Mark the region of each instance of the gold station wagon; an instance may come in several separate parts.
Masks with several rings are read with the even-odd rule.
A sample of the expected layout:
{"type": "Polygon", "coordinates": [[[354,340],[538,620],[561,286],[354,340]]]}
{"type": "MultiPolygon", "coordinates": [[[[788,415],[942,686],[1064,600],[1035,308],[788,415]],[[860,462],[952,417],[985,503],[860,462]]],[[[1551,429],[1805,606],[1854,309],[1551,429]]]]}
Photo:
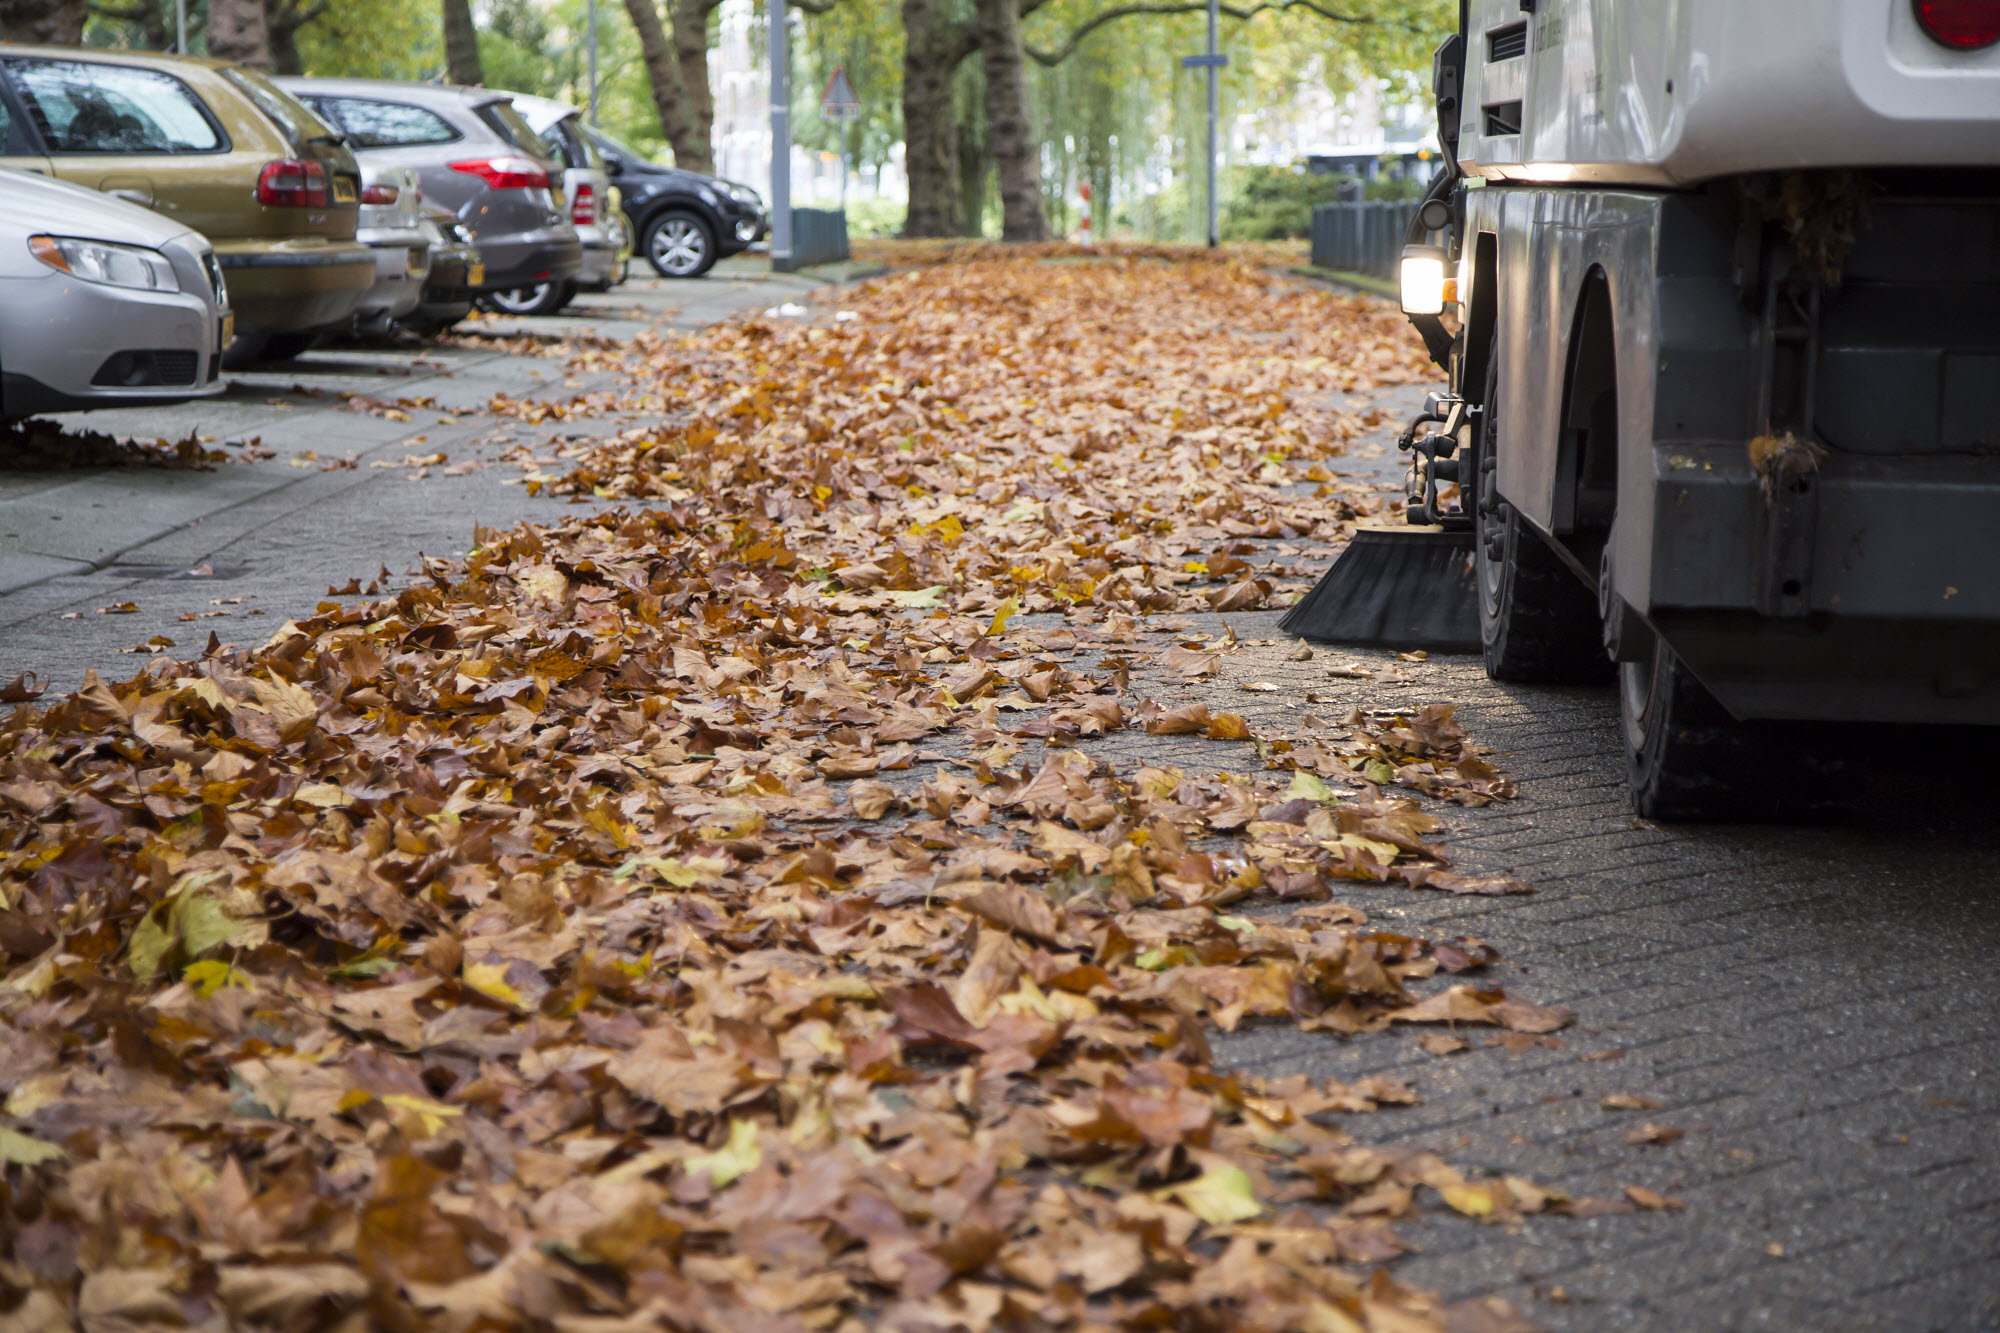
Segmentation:
{"type": "Polygon", "coordinates": [[[38,171],[145,206],[210,238],[225,279],[238,335],[229,362],[292,357],[311,345],[314,330],[340,322],[356,309],[375,280],[375,256],[356,240],[360,179],[356,161],[336,133],[260,73],[224,62],[94,49],[0,45],[0,164],[38,171]]]}

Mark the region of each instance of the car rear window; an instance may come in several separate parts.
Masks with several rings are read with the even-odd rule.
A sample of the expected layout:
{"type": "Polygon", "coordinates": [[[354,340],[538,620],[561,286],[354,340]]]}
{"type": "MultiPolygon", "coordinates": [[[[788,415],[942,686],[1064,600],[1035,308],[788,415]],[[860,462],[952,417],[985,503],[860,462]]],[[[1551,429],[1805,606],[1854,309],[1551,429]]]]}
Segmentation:
{"type": "Polygon", "coordinates": [[[509,102],[498,101],[482,104],[476,108],[476,114],[491,128],[514,147],[540,158],[560,157],[543,138],[538,134],[509,102]]]}
{"type": "Polygon", "coordinates": [[[315,107],[339,122],[355,147],[361,149],[412,146],[449,143],[463,136],[440,116],[424,108],[408,104],[349,97],[320,97],[311,99],[315,107]]]}
{"type": "Polygon", "coordinates": [[[19,59],[6,62],[28,113],[53,154],[181,154],[225,151],[227,145],[220,129],[198,97],[179,79],[161,72],[128,66],[70,61],[19,59]]]}
{"type": "Polygon", "coordinates": [[[333,134],[331,128],[292,95],[251,69],[232,68],[222,72],[254,102],[263,113],[279,127],[294,144],[302,146],[333,134]]]}

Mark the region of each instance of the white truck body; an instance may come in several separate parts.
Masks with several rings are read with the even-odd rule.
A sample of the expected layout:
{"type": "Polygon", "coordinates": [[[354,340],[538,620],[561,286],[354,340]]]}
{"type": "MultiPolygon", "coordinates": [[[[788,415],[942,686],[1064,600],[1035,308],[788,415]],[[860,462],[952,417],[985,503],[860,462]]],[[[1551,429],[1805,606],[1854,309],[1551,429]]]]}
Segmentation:
{"type": "Polygon", "coordinates": [[[1793,721],[2000,725],[2000,394],[2000,0],[1960,0],[1992,33],[1984,49],[1957,49],[1919,27],[1920,0],[1464,0],[1460,36],[1440,49],[1436,79],[1442,137],[1459,170],[1438,182],[1419,216],[1449,244],[1409,255],[1413,274],[1451,265],[1459,326],[1447,327],[1423,294],[1408,307],[1451,385],[1406,437],[1415,454],[1412,518],[1470,535],[1488,672],[1530,683],[1619,678],[1637,810],[1662,819],[1715,812],[1760,769],[1735,730],[1793,721]]]}
{"type": "Polygon", "coordinates": [[[1723,176],[1760,171],[1881,166],[1993,164],[2000,156],[2000,44],[1973,53],[1949,50],[1924,35],[1908,0],[1612,0],[1471,0],[1459,157],[1468,176],[1535,182],[1684,186],[1723,176]]]}

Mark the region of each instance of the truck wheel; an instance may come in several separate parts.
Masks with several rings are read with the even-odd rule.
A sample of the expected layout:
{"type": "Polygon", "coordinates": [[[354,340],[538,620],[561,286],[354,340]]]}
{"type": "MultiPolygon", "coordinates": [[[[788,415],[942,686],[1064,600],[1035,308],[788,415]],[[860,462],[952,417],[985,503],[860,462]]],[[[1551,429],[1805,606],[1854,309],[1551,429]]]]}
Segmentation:
{"type": "Polygon", "coordinates": [[[1650,656],[1620,665],[1620,710],[1628,757],[1628,780],[1634,811],[1642,818],[1664,821],[1720,821],[1741,819],[1759,811],[1772,818],[1791,813],[1788,805],[1781,809],[1778,796],[1788,787],[1774,770],[1774,748],[1756,727],[1735,721],[1663,640],[1656,636],[1650,656]]]}
{"type": "Polygon", "coordinates": [[[1475,480],[1475,556],[1485,663],[1488,675],[1497,680],[1547,684],[1603,683],[1612,673],[1602,643],[1602,623],[1594,595],[1559,558],[1542,535],[1497,493],[1497,354],[1490,359],[1476,455],[1475,480]]]}

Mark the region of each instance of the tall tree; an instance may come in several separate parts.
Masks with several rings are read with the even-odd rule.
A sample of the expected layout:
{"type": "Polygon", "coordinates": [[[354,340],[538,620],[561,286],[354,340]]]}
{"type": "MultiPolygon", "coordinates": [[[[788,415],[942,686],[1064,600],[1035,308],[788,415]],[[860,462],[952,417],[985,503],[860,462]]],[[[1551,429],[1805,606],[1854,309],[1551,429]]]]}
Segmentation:
{"type": "Polygon", "coordinates": [[[0,40],[28,43],[79,44],[88,12],[87,0],[0,0],[0,40]]]}
{"type": "Polygon", "coordinates": [[[671,13],[672,33],[663,22],[655,0],[624,0],[637,37],[663,133],[673,149],[676,166],[705,173],[713,172],[713,101],[708,80],[707,57],[708,20],[720,0],[676,0],[671,13]]]}
{"type": "Polygon", "coordinates": [[[454,83],[469,86],[483,85],[485,78],[478,43],[478,37],[469,0],[442,0],[442,25],[448,78],[454,83]]]}
{"type": "Polygon", "coordinates": [[[271,49],[268,20],[263,0],[210,0],[208,7],[208,50],[211,57],[265,69],[271,66],[271,49]]]}
{"type": "Polygon", "coordinates": [[[909,202],[903,235],[910,237],[945,237],[965,234],[967,223],[960,183],[959,130],[953,112],[953,85],[958,66],[978,48],[978,36],[973,24],[954,12],[953,0],[902,0],[905,40],[903,111],[909,202]]]}
{"type": "Polygon", "coordinates": [[[1003,239],[1012,243],[1048,240],[1049,228],[1043,205],[1039,145],[1029,118],[1021,21],[1021,0],[977,0],[979,42],[985,74],[989,130],[999,174],[1003,239]]]}
{"type": "Polygon", "coordinates": [[[299,75],[306,72],[298,43],[299,30],[326,15],[331,0],[265,0],[272,68],[280,75],[299,75]]]}
{"type": "Polygon", "coordinates": [[[710,19],[722,0],[672,0],[671,22],[686,123],[686,144],[674,141],[676,163],[690,170],[711,174],[714,169],[713,144],[714,102],[710,81],[708,60],[710,19]]]}

